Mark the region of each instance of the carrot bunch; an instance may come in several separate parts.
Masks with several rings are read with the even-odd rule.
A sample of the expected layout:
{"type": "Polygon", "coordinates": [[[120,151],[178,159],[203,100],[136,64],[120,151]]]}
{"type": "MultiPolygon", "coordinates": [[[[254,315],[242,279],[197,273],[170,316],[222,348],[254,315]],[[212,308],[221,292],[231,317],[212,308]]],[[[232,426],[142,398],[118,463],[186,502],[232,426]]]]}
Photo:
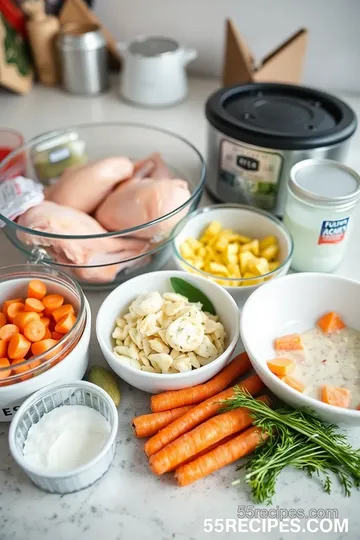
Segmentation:
{"type": "MultiPolygon", "coordinates": [[[[234,384],[256,396],[263,390],[264,385],[257,375],[249,375],[238,383],[237,380],[252,368],[246,352],[237,356],[218,374],[206,383],[180,390],[165,392],[151,397],[151,414],[135,417],[132,422],[134,432],[137,437],[150,437],[145,444],[145,452],[149,459],[150,470],[158,476],[173,470],[178,485],[184,486],[196,481],[252,452],[265,437],[261,430],[251,426],[252,418],[248,410],[244,408],[220,413],[224,401],[234,396],[234,384]]],[[[269,403],[268,397],[260,396],[260,400],[269,403]]]]}
{"type": "MultiPolygon", "coordinates": [[[[73,326],[77,320],[72,304],[64,304],[65,298],[59,294],[48,294],[46,284],[39,280],[33,280],[28,283],[26,298],[21,297],[9,299],[4,302],[0,312],[0,369],[0,385],[6,384],[6,379],[12,375],[24,373],[40,365],[40,359],[30,360],[55,346],[73,326]]],[[[19,378],[25,380],[31,377],[31,373],[19,378]]]]}

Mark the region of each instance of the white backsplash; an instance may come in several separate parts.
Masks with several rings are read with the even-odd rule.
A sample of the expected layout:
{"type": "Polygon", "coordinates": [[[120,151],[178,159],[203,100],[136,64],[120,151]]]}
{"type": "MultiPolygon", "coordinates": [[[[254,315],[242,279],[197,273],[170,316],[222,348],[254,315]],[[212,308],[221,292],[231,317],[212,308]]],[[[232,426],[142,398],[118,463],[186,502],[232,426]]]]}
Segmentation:
{"type": "Polygon", "coordinates": [[[223,55],[224,21],[227,17],[232,18],[258,60],[301,27],[307,27],[310,32],[309,46],[304,75],[303,82],[309,85],[340,90],[360,91],[360,0],[354,0],[251,0],[96,0],[95,11],[105,25],[117,39],[126,40],[140,34],[153,34],[168,35],[186,44],[197,48],[200,54],[198,60],[191,65],[191,71],[209,76],[220,75],[223,55]]]}

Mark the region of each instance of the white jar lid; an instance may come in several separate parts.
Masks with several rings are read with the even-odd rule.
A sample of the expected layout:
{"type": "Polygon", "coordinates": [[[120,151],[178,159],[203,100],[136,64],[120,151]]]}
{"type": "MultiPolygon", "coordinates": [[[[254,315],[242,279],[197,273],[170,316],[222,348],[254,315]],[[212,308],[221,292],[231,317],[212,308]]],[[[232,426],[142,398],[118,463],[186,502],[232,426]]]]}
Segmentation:
{"type": "Polygon", "coordinates": [[[355,171],[339,162],[327,159],[308,159],[298,163],[292,167],[290,173],[289,188],[292,193],[305,202],[313,204],[319,203],[322,206],[338,206],[344,204],[356,203],[360,196],[360,177],[355,171]]]}

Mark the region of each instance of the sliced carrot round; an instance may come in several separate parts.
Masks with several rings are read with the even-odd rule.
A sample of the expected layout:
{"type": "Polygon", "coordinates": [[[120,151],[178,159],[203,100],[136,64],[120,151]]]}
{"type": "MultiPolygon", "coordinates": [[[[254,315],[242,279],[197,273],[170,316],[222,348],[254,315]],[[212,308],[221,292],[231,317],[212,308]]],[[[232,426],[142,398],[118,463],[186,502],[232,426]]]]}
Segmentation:
{"type": "Polygon", "coordinates": [[[52,339],[45,339],[38,342],[33,343],[31,347],[31,352],[36,356],[41,354],[45,352],[56,345],[58,341],[51,338],[52,339]]]}
{"type": "Polygon", "coordinates": [[[45,315],[48,316],[56,309],[62,306],[64,302],[64,298],[62,295],[56,294],[52,294],[45,296],[43,299],[43,303],[45,307],[45,315]]]}
{"type": "Polygon", "coordinates": [[[24,358],[30,349],[31,343],[25,336],[19,333],[15,333],[11,338],[9,342],[8,351],[8,355],[10,359],[15,360],[24,358]]]}
{"type": "Polygon", "coordinates": [[[25,311],[41,313],[45,309],[43,304],[42,301],[35,298],[27,298],[25,301],[25,311]]]}
{"type": "Polygon", "coordinates": [[[18,374],[23,373],[29,370],[29,364],[26,364],[22,366],[15,367],[13,367],[18,365],[16,364],[20,364],[27,361],[23,359],[25,358],[18,358],[20,359],[15,359],[11,361],[12,374],[18,374]]]}
{"type": "Polygon", "coordinates": [[[76,321],[76,317],[73,313],[69,313],[68,315],[63,318],[56,324],[55,328],[55,332],[61,333],[62,334],[66,334],[74,325],[76,321]]]}
{"type": "Polygon", "coordinates": [[[44,339],[51,339],[53,338],[52,333],[52,332],[49,327],[45,327],[45,332],[43,340],[44,339]]]}
{"type": "Polygon", "coordinates": [[[59,340],[63,338],[64,336],[64,334],[59,333],[55,331],[53,331],[52,334],[52,338],[56,340],[59,340]]]}
{"type": "Polygon", "coordinates": [[[6,357],[7,355],[7,351],[8,343],[6,341],[0,340],[0,358],[6,357]]]}
{"type": "Polygon", "coordinates": [[[56,309],[52,312],[52,316],[56,323],[66,316],[70,313],[74,313],[74,309],[72,305],[70,304],[65,304],[60,307],[56,309]]]}
{"type": "Polygon", "coordinates": [[[19,329],[23,334],[24,327],[27,323],[33,320],[37,320],[38,321],[40,320],[40,316],[38,313],[34,312],[27,312],[23,311],[18,313],[14,319],[13,324],[17,325],[19,329]]]}
{"type": "Polygon", "coordinates": [[[17,333],[19,332],[19,328],[16,325],[12,324],[7,324],[0,328],[0,339],[6,342],[9,342],[12,336],[17,333]]]}
{"type": "Polygon", "coordinates": [[[3,357],[4,358],[0,358],[0,379],[4,379],[10,376],[11,374],[11,373],[10,363],[8,359],[3,357]],[[9,367],[10,369],[3,369],[9,367]]]}
{"type": "MultiPolygon", "coordinates": [[[[32,369],[33,369],[41,365],[41,361],[39,360],[33,360],[34,361],[29,361],[29,368],[32,369]]],[[[31,356],[29,360],[31,360],[31,358],[34,358],[32,357],[31,356]]]]}
{"type": "Polygon", "coordinates": [[[42,340],[44,337],[46,332],[46,328],[44,324],[39,320],[32,320],[25,324],[23,334],[24,332],[24,335],[28,340],[32,342],[36,342],[42,340]]]}
{"type": "Polygon", "coordinates": [[[24,303],[20,302],[15,302],[11,304],[10,304],[7,310],[7,317],[9,321],[9,322],[13,323],[15,318],[17,314],[24,311],[24,303]]]}
{"type": "Polygon", "coordinates": [[[47,289],[45,283],[40,280],[33,280],[29,282],[28,287],[28,292],[27,296],[31,298],[35,298],[41,300],[43,299],[47,292],[47,289]]]}
{"type": "Polygon", "coordinates": [[[16,303],[23,302],[23,299],[21,298],[16,298],[8,300],[3,303],[3,313],[6,317],[7,315],[7,310],[9,306],[13,303],[16,303]]]}
{"type": "Polygon", "coordinates": [[[45,327],[49,327],[50,322],[50,318],[46,316],[42,316],[41,318],[40,316],[40,321],[43,323],[45,327]]]}
{"type": "Polygon", "coordinates": [[[7,320],[5,315],[1,312],[0,313],[0,328],[6,324],[7,324],[7,320]]]}

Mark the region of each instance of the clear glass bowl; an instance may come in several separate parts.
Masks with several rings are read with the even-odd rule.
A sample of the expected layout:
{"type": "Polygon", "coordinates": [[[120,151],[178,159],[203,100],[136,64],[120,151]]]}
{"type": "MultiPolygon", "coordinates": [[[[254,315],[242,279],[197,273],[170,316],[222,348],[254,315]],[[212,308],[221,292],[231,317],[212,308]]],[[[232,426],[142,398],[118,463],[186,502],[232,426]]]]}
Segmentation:
{"type": "MultiPolygon", "coordinates": [[[[0,182],[21,174],[47,185],[51,180],[42,163],[38,161],[40,155],[44,156],[49,149],[71,150],[79,162],[90,161],[113,156],[126,156],[134,160],[142,159],[154,152],[159,152],[174,175],[187,181],[191,195],[185,203],[171,212],[155,220],[130,229],[96,235],[83,236],[50,234],[23,227],[0,214],[0,218],[5,222],[4,232],[13,245],[26,254],[30,262],[44,262],[68,273],[80,282],[85,288],[98,289],[113,287],[126,280],[139,274],[159,269],[164,265],[171,254],[171,241],[174,236],[174,224],[197,207],[201,196],[205,181],[205,163],[199,151],[190,143],[181,137],[165,130],[141,124],[123,123],[98,123],[71,127],[50,132],[35,138],[12,153],[0,163],[0,182]],[[141,255],[129,257],[120,253],[112,254],[100,263],[89,266],[82,266],[59,258],[48,246],[53,242],[66,241],[69,247],[74,250],[105,238],[132,238],[140,236],[142,231],[161,222],[168,231],[161,239],[155,238],[141,255]],[[17,156],[21,156],[20,166],[17,156]],[[16,163],[12,168],[11,163],[16,163]]],[[[57,177],[66,167],[59,165],[54,168],[57,177]]]]}

